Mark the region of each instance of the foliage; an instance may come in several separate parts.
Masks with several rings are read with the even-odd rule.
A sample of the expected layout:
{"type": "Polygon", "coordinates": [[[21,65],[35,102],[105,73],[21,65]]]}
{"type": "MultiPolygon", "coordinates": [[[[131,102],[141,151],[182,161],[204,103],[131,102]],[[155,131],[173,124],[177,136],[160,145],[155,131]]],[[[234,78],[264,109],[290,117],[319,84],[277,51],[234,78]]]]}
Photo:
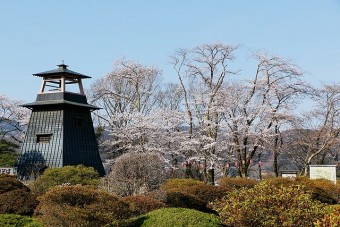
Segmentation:
{"type": "MultiPolygon", "coordinates": [[[[165,226],[163,227],[170,226],[207,226],[205,227],[221,226],[221,222],[218,217],[212,214],[207,214],[196,210],[181,208],[163,208],[151,212],[136,219],[134,219],[130,226],[136,226],[137,222],[138,224],[137,226],[154,227],[165,226]]],[[[128,224],[124,226],[129,226],[128,224]]]]}
{"type": "Polygon", "coordinates": [[[155,199],[150,197],[144,196],[130,196],[126,197],[123,197],[122,200],[130,204],[130,208],[133,212],[133,215],[136,216],[140,215],[145,214],[154,210],[166,207],[166,204],[155,199]]]}
{"type": "Polygon", "coordinates": [[[317,221],[315,224],[316,227],[335,227],[340,226],[340,205],[337,205],[333,207],[330,212],[324,215],[323,219],[317,221]]]}
{"type": "Polygon", "coordinates": [[[188,187],[196,185],[201,185],[205,184],[201,181],[196,180],[192,179],[186,179],[174,178],[170,178],[172,179],[168,179],[160,188],[160,189],[165,190],[180,190],[184,187],[188,187]]]}
{"type": "Polygon", "coordinates": [[[19,227],[43,227],[43,225],[41,223],[34,219],[26,216],[23,216],[15,214],[0,214],[0,226],[3,227],[14,227],[12,226],[19,227]]]}
{"type": "Polygon", "coordinates": [[[82,185],[87,185],[98,186],[100,182],[99,175],[97,171],[92,167],[86,167],[82,165],[76,166],[67,166],[59,168],[54,168],[48,169],[30,186],[33,192],[40,194],[42,194],[52,187],[58,185],[66,184],[75,185],[79,184],[82,185]]]}
{"type": "Polygon", "coordinates": [[[19,189],[24,189],[28,191],[30,190],[21,182],[16,179],[15,176],[5,175],[0,174],[0,193],[4,193],[12,190],[19,189]]]}
{"type": "Polygon", "coordinates": [[[169,191],[155,190],[151,192],[147,195],[158,200],[166,204],[167,206],[172,207],[179,207],[193,209],[209,213],[213,213],[213,212],[209,207],[208,209],[207,203],[196,197],[192,195],[186,193],[175,191],[169,191]]]}
{"type": "Polygon", "coordinates": [[[120,196],[140,195],[152,190],[157,189],[164,180],[164,164],[162,160],[158,154],[152,153],[130,153],[122,155],[118,158],[112,168],[112,170],[108,177],[110,178],[109,183],[111,183],[110,187],[112,188],[114,193],[120,196]]]}
{"type": "Polygon", "coordinates": [[[40,203],[36,209],[35,216],[42,220],[43,223],[47,226],[102,226],[118,219],[125,219],[131,217],[131,211],[128,204],[120,200],[116,197],[110,194],[84,186],[59,186],[50,190],[40,198],[40,203]]]}
{"type": "Polygon", "coordinates": [[[200,181],[195,180],[191,179],[169,179],[166,183],[161,186],[161,190],[167,191],[184,192],[184,193],[192,195],[198,198],[207,203],[211,202],[217,199],[219,199],[226,195],[231,189],[232,188],[223,186],[225,187],[218,186],[208,185],[200,181]]]}
{"type": "Polygon", "coordinates": [[[220,181],[219,185],[223,187],[231,187],[236,189],[245,188],[251,188],[255,186],[257,182],[255,180],[248,178],[244,178],[238,177],[234,178],[224,177],[220,179],[220,181]]]}
{"type": "Polygon", "coordinates": [[[33,214],[34,210],[37,205],[37,199],[33,195],[28,187],[13,177],[9,176],[0,176],[0,213],[14,214],[29,215],[33,214]]]}
{"type": "Polygon", "coordinates": [[[268,182],[262,182],[251,188],[243,188],[239,190],[235,190],[222,200],[214,203],[213,206],[218,212],[224,224],[232,226],[312,226],[315,221],[323,217],[326,212],[325,205],[311,199],[311,195],[305,192],[305,189],[301,186],[297,185],[288,186],[274,187],[268,182]]]}
{"type": "Polygon", "coordinates": [[[296,183],[300,184],[305,186],[307,190],[311,192],[312,196],[312,198],[321,201],[321,202],[331,204],[340,203],[340,185],[338,184],[334,184],[334,182],[324,179],[310,179],[306,177],[300,177],[296,178],[296,183]]]}
{"type": "Polygon", "coordinates": [[[263,180],[269,183],[268,184],[272,185],[273,186],[279,187],[284,186],[289,186],[295,184],[296,184],[295,180],[293,179],[281,177],[276,177],[272,178],[263,180]]]}
{"type": "Polygon", "coordinates": [[[0,140],[0,166],[3,167],[10,167],[15,165],[18,155],[17,150],[19,146],[16,144],[9,141],[4,140],[0,140]]]}

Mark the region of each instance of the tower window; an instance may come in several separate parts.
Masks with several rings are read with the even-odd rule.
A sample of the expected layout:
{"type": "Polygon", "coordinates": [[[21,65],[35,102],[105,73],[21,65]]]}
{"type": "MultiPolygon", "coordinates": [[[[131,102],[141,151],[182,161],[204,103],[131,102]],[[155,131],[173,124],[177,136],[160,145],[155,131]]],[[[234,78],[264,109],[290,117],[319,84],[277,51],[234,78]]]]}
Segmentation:
{"type": "Polygon", "coordinates": [[[53,134],[40,134],[36,135],[37,137],[37,143],[49,143],[51,138],[51,135],[53,134]]]}

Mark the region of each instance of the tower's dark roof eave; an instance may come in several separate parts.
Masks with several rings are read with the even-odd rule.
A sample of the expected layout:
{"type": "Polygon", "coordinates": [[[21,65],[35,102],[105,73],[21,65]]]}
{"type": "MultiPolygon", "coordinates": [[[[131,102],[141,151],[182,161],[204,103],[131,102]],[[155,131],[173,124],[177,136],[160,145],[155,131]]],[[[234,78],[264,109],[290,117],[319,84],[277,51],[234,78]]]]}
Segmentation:
{"type": "Polygon", "coordinates": [[[70,101],[62,100],[50,100],[48,101],[38,101],[30,103],[28,103],[20,105],[20,106],[28,108],[32,108],[41,106],[56,105],[70,105],[75,106],[82,107],[94,110],[102,109],[98,107],[93,105],[80,103],[70,101]]]}
{"type": "Polygon", "coordinates": [[[75,72],[74,71],[62,68],[58,68],[58,69],[42,72],[34,74],[32,75],[35,76],[41,77],[50,76],[56,76],[62,74],[66,74],[75,75],[84,79],[87,79],[92,77],[88,76],[75,72]]]}

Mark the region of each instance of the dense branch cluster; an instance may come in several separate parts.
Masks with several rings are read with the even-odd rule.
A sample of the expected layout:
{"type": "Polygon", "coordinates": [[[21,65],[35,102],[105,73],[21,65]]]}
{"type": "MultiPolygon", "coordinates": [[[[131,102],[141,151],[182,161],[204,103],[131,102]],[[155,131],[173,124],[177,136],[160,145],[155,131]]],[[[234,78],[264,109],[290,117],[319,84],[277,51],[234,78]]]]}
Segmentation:
{"type": "Polygon", "coordinates": [[[161,155],[172,175],[180,168],[184,168],[186,176],[193,176],[207,180],[213,176],[211,170],[220,170],[222,174],[231,174],[233,169],[235,174],[244,177],[250,176],[252,169],[261,168],[261,158],[269,153],[272,165],[271,171],[278,175],[280,168],[284,168],[286,157],[301,170],[307,165],[319,160],[319,156],[332,157],[335,162],[339,155],[334,153],[334,147],[339,144],[339,98],[340,90],[338,85],[326,85],[320,88],[313,88],[303,80],[303,71],[288,59],[262,52],[253,53],[251,59],[256,62],[253,76],[247,75],[246,79],[237,79],[241,72],[233,69],[232,65],[236,58],[237,47],[218,43],[202,45],[191,49],[178,49],[171,57],[171,63],[178,78],[178,83],[161,83],[161,71],[154,67],[145,66],[137,62],[123,59],[115,62],[113,71],[94,83],[89,92],[92,103],[104,108],[95,113],[98,125],[104,128],[102,147],[106,150],[106,158],[113,159],[124,153],[156,152],[161,155]],[[295,110],[305,97],[314,99],[316,105],[305,115],[295,110]],[[303,129],[306,135],[292,136],[303,129]],[[318,148],[305,145],[315,144],[318,148]]]}

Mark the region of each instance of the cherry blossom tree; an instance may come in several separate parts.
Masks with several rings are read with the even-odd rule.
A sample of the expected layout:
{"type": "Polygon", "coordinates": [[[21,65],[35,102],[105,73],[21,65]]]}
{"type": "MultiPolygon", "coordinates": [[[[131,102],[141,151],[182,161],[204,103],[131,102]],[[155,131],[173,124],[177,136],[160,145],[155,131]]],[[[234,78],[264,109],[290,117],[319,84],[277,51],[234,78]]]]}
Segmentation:
{"type": "MultiPolygon", "coordinates": [[[[248,176],[248,171],[256,153],[264,149],[266,141],[274,140],[275,146],[270,148],[274,149],[278,144],[279,129],[280,125],[291,117],[291,112],[298,97],[305,92],[306,85],[301,79],[302,73],[299,68],[286,59],[276,56],[272,56],[265,53],[258,53],[253,55],[258,62],[254,77],[242,82],[231,84],[225,88],[221,99],[222,115],[226,125],[226,128],[229,132],[229,136],[233,151],[238,163],[238,167],[240,176],[244,177],[248,176]]],[[[274,159],[278,159],[277,146],[274,152],[274,159]]]]}
{"type": "Polygon", "coordinates": [[[331,85],[324,85],[322,88],[316,89],[313,98],[315,102],[315,106],[313,110],[304,113],[294,125],[294,131],[299,132],[294,136],[290,136],[290,141],[289,152],[292,158],[297,159],[297,162],[302,163],[302,174],[307,176],[308,170],[308,166],[311,164],[324,164],[325,158],[327,155],[331,155],[336,158],[338,154],[336,150],[340,143],[340,85],[336,84],[331,85]]]}
{"type": "MultiPolygon", "coordinates": [[[[237,48],[236,46],[231,46],[219,43],[206,44],[190,49],[178,49],[172,57],[172,64],[178,76],[182,89],[187,117],[189,139],[194,140],[203,136],[210,138],[209,143],[205,145],[198,156],[204,159],[205,163],[204,166],[208,166],[206,162],[210,160],[211,173],[213,176],[213,157],[216,153],[216,143],[218,135],[219,125],[219,114],[215,108],[215,99],[218,95],[226,77],[230,74],[235,74],[229,68],[229,63],[235,58],[234,53],[237,48]],[[195,134],[201,134],[195,137],[195,134]]],[[[200,143],[198,140],[194,143],[200,143]]],[[[212,181],[213,185],[213,177],[211,177],[212,181]]]]}
{"type": "Polygon", "coordinates": [[[145,151],[146,133],[144,117],[151,113],[158,101],[157,95],[159,91],[161,71],[154,67],[148,67],[133,61],[123,59],[115,61],[113,71],[97,81],[92,85],[89,97],[92,103],[103,109],[95,113],[96,118],[100,125],[104,125],[109,132],[111,139],[108,141],[110,149],[115,152],[114,156],[121,154],[128,150],[134,149],[140,151],[145,151]]]}
{"type": "Polygon", "coordinates": [[[0,140],[6,138],[10,138],[20,142],[23,138],[23,131],[29,119],[29,110],[19,106],[23,103],[17,100],[11,99],[6,96],[0,94],[0,140]]]}

